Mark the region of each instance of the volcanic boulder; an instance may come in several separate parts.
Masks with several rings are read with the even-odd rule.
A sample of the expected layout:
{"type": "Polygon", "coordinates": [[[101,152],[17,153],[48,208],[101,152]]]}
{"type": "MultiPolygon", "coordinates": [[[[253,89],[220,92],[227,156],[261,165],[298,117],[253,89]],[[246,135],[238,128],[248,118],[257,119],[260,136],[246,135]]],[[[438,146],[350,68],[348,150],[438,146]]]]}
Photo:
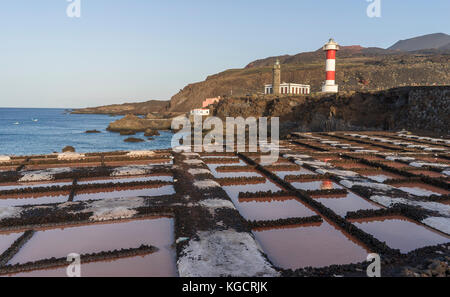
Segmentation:
{"type": "Polygon", "coordinates": [[[67,146],[63,148],[62,151],[64,153],[71,152],[75,152],[75,148],[72,146],[67,146]]]}
{"type": "Polygon", "coordinates": [[[159,131],[150,129],[147,129],[145,132],[144,136],[147,137],[158,136],[160,135],[159,131]]]}
{"type": "Polygon", "coordinates": [[[137,143],[142,142],[146,141],[145,140],[138,138],[131,137],[126,139],[125,138],[124,142],[137,143]]]}
{"type": "Polygon", "coordinates": [[[157,130],[167,130],[171,128],[172,119],[144,119],[134,115],[129,114],[123,118],[111,123],[110,124],[107,129],[108,131],[117,132],[128,131],[139,132],[143,132],[148,129],[157,130]]]}

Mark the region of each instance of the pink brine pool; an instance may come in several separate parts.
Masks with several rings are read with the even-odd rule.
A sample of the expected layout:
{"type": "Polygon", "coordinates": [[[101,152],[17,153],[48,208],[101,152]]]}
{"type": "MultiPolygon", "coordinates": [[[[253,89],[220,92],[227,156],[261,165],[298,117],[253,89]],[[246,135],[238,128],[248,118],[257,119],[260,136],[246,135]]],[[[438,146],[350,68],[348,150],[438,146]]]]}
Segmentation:
{"type": "Polygon", "coordinates": [[[268,229],[257,229],[253,231],[256,238],[271,261],[277,266],[286,269],[295,269],[307,267],[324,267],[336,264],[337,265],[363,262],[366,259],[368,252],[364,247],[327,222],[319,223],[268,229]]]}
{"type": "Polygon", "coordinates": [[[324,181],[320,181],[300,182],[295,182],[291,183],[295,188],[307,191],[308,190],[324,190],[337,189],[341,189],[342,187],[335,183],[331,181],[327,180],[322,180],[324,181]]]}
{"type": "MultiPolygon", "coordinates": [[[[126,258],[114,259],[110,261],[95,262],[82,265],[82,274],[85,270],[86,276],[102,276],[126,276],[130,275],[151,276],[176,276],[175,257],[175,252],[171,246],[174,241],[173,219],[164,217],[122,221],[115,223],[102,223],[46,229],[36,229],[36,233],[32,237],[8,263],[12,265],[52,258],[64,258],[71,253],[76,253],[81,255],[124,249],[137,248],[143,245],[155,246],[159,249],[157,252],[149,255],[126,258]],[[115,272],[109,269],[116,269],[115,272]]],[[[61,269],[55,269],[35,271],[24,274],[32,276],[51,275],[62,273],[61,269]]]]}
{"type": "Polygon", "coordinates": [[[343,217],[349,212],[361,210],[373,210],[380,209],[380,207],[373,203],[368,201],[361,197],[351,192],[343,197],[336,197],[316,198],[314,199],[324,205],[325,207],[329,208],[337,214],[343,217]]]}
{"type": "Polygon", "coordinates": [[[402,217],[383,217],[381,218],[365,219],[351,220],[355,226],[372,235],[379,240],[386,243],[390,248],[399,249],[403,254],[419,248],[441,244],[450,242],[450,237],[440,233],[402,217]]]}

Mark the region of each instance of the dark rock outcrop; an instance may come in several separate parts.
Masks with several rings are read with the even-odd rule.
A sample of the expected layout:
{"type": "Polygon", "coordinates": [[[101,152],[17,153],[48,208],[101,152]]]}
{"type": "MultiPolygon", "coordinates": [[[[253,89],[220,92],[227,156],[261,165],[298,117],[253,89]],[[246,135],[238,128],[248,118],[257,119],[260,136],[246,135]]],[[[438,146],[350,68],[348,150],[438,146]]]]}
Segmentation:
{"type": "Polygon", "coordinates": [[[131,135],[135,135],[137,133],[133,131],[123,130],[124,131],[120,131],[120,135],[127,136],[131,135]]]}
{"type": "Polygon", "coordinates": [[[150,129],[147,129],[144,134],[145,137],[159,136],[160,135],[159,131],[150,129]]]}
{"type": "Polygon", "coordinates": [[[137,143],[141,142],[145,142],[145,140],[138,138],[131,137],[126,139],[125,138],[124,142],[137,143]]]}
{"type": "Polygon", "coordinates": [[[450,85],[440,87],[412,87],[398,88],[376,92],[346,92],[335,95],[316,95],[303,98],[291,97],[266,99],[260,98],[235,98],[225,100],[219,103],[215,111],[215,115],[224,118],[228,116],[233,117],[258,117],[262,116],[269,117],[280,117],[280,126],[281,134],[285,135],[293,131],[320,131],[353,130],[393,130],[404,129],[444,135],[449,133],[450,121],[450,85]]]}
{"type": "Polygon", "coordinates": [[[67,146],[63,148],[62,151],[63,153],[70,152],[75,152],[75,148],[72,146],[67,146]]]}
{"type": "Polygon", "coordinates": [[[115,132],[129,131],[138,132],[144,132],[148,129],[155,130],[169,130],[171,127],[172,119],[154,119],[150,120],[141,118],[137,116],[129,114],[123,118],[111,123],[110,124],[107,129],[108,131],[115,132]]]}

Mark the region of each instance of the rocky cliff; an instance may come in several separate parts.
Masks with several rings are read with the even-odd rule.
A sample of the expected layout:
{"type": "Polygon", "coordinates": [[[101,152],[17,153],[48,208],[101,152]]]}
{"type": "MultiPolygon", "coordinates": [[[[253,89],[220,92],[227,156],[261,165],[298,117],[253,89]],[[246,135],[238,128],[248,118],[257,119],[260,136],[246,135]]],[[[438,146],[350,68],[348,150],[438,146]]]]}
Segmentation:
{"type": "Polygon", "coordinates": [[[306,97],[265,98],[234,98],[225,100],[219,103],[215,110],[215,115],[224,118],[228,116],[233,117],[244,116],[242,117],[276,116],[280,117],[282,135],[295,131],[323,131],[346,130],[392,130],[405,129],[443,135],[450,133],[450,85],[440,87],[405,87],[381,91],[363,92],[344,92],[337,95],[314,95],[306,97]]]}

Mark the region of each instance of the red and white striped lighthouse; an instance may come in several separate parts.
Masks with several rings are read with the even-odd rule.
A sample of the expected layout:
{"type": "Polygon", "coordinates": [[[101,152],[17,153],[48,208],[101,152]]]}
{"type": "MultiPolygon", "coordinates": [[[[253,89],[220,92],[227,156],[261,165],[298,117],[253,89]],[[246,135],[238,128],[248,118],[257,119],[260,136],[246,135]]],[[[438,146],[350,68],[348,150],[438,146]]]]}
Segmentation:
{"type": "Polygon", "coordinates": [[[336,53],[339,49],[339,45],[332,39],[330,39],[329,42],[324,45],[323,49],[326,53],[326,81],[323,85],[322,88],[322,92],[333,93],[337,93],[338,91],[338,85],[335,84],[335,75],[336,57],[336,53]]]}

